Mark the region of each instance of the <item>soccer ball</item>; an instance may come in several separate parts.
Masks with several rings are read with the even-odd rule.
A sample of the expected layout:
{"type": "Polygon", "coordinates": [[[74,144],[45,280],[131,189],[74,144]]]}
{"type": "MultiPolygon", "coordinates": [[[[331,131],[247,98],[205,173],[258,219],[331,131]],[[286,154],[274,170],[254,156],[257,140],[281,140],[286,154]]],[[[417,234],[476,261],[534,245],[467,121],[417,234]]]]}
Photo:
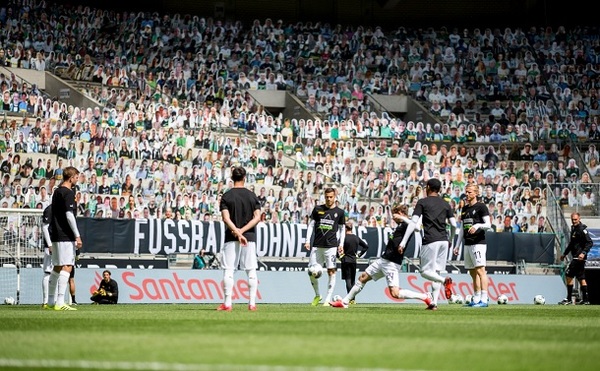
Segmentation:
{"type": "Polygon", "coordinates": [[[536,295],[534,298],[534,304],[539,305],[544,305],[546,301],[544,296],[542,295],[536,295]]]}
{"type": "Polygon", "coordinates": [[[333,302],[342,301],[342,299],[343,299],[341,295],[334,295],[332,300],[333,302]]]}
{"type": "Polygon", "coordinates": [[[465,304],[469,304],[471,303],[473,299],[472,295],[466,295],[464,301],[465,304]]]}
{"type": "Polygon", "coordinates": [[[453,294],[450,299],[449,302],[449,303],[454,304],[462,304],[464,300],[464,298],[459,294],[453,294]]]}
{"type": "Polygon", "coordinates": [[[4,304],[9,305],[14,305],[16,302],[14,298],[12,297],[6,297],[4,300],[4,304]]]}
{"type": "Polygon", "coordinates": [[[500,305],[508,304],[508,297],[505,295],[503,294],[499,296],[497,300],[497,303],[500,305]]]}
{"type": "Polygon", "coordinates": [[[309,275],[314,276],[312,277],[317,278],[321,277],[323,269],[321,265],[317,263],[316,264],[309,266],[308,271],[309,275]]]}

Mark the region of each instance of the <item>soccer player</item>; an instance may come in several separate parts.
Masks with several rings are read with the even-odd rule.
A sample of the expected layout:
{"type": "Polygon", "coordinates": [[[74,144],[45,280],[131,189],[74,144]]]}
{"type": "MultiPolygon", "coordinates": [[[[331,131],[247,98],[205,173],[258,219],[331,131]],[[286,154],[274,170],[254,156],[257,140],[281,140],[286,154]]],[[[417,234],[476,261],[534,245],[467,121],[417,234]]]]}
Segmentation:
{"type": "Polygon", "coordinates": [[[416,299],[423,300],[428,308],[433,305],[433,298],[431,293],[421,293],[405,289],[399,289],[399,277],[400,267],[403,261],[405,248],[413,234],[416,225],[408,218],[408,207],[404,205],[397,205],[392,210],[392,216],[394,220],[398,225],[389,239],[384,252],[382,256],[368,266],[364,272],[360,275],[358,280],[347,295],[341,300],[330,303],[332,307],[343,308],[347,308],[348,305],[370,280],[376,280],[385,277],[391,296],[398,299],[416,299]]]}
{"type": "MultiPolygon", "coordinates": [[[[488,307],[488,279],[486,271],[486,259],[487,247],[485,239],[485,231],[491,228],[491,222],[488,208],[483,202],[479,202],[477,198],[479,194],[479,186],[475,184],[470,184],[465,187],[466,202],[461,211],[460,218],[462,225],[457,231],[459,236],[457,240],[464,242],[464,264],[472,278],[474,295],[471,302],[466,305],[473,307],[488,307]]],[[[454,253],[458,255],[458,242],[454,249],[454,253]]]]}
{"type": "Polygon", "coordinates": [[[52,243],[52,262],[54,266],[49,281],[49,296],[48,305],[54,307],[54,310],[63,310],[68,311],[76,309],[66,304],[64,298],[71,271],[75,263],[75,259],[76,249],[82,248],[82,240],[77,226],[76,217],[77,206],[75,200],[75,196],[74,189],[77,184],[79,172],[75,167],[68,166],[63,170],[63,180],[59,187],[53,192],[51,205],[52,211],[52,218],[50,224],[50,235],[52,243]]]}
{"type": "Polygon", "coordinates": [[[341,265],[341,275],[343,280],[345,281],[347,294],[348,294],[356,282],[357,257],[361,257],[365,255],[369,247],[367,243],[351,232],[353,227],[352,222],[347,222],[345,225],[345,231],[346,231],[343,248],[343,253],[340,257],[341,265]]]}
{"type": "Polygon", "coordinates": [[[412,221],[417,224],[421,218],[424,232],[420,254],[420,273],[422,277],[432,282],[433,293],[433,303],[427,307],[431,310],[437,310],[437,302],[442,283],[444,286],[446,298],[450,299],[452,292],[452,280],[449,276],[444,278],[440,275],[440,271],[445,269],[449,245],[449,241],[446,226],[447,220],[454,229],[456,228],[456,221],[450,204],[442,198],[439,194],[441,187],[441,183],[438,179],[432,178],[427,181],[426,188],[426,197],[418,200],[413,212],[412,221]]]}
{"type": "Polygon", "coordinates": [[[108,270],[104,270],[102,275],[103,279],[101,280],[97,290],[94,293],[90,299],[93,303],[91,304],[117,304],[118,300],[118,285],[116,281],[111,278],[111,272],[108,270]]]}
{"type": "Polygon", "coordinates": [[[575,276],[578,279],[582,295],[577,304],[584,305],[589,305],[588,289],[585,277],[585,268],[587,256],[593,244],[586,225],[581,223],[580,216],[578,212],[571,213],[572,226],[570,236],[570,241],[564,252],[560,257],[561,262],[571,252],[572,259],[566,271],[567,297],[558,303],[564,305],[568,305],[572,304],[572,296],[574,280],[575,276]]]}
{"type": "MultiPolygon", "coordinates": [[[[305,249],[310,250],[309,267],[317,263],[326,268],[328,273],[328,288],[326,297],[323,306],[329,306],[335,286],[336,272],[336,258],[337,254],[342,255],[345,237],[345,215],[344,211],[335,205],[336,195],[336,190],[330,187],[324,190],[325,204],[318,205],[312,210],[309,221],[306,238],[305,249]],[[313,242],[311,250],[311,239],[314,236],[313,242]]],[[[311,275],[309,275],[315,296],[311,304],[313,306],[317,306],[322,298],[320,294],[318,279],[311,275]]]]}
{"type": "Polygon", "coordinates": [[[222,264],[223,268],[223,279],[224,301],[216,310],[223,311],[232,311],[232,294],[234,282],[234,272],[238,266],[246,272],[248,280],[249,292],[249,299],[248,310],[256,311],[256,298],[258,283],[257,275],[256,236],[255,226],[260,222],[261,212],[260,202],[256,194],[245,187],[246,171],[243,167],[236,167],[232,169],[231,177],[234,186],[221,196],[220,206],[221,216],[227,228],[225,234],[225,243],[222,250],[223,258],[222,264]]]}
{"type": "Polygon", "coordinates": [[[50,205],[44,209],[42,219],[42,229],[44,249],[44,253],[42,265],[43,270],[44,274],[42,281],[43,302],[42,307],[44,309],[51,309],[48,305],[49,293],[49,282],[51,274],[53,270],[51,251],[52,241],[51,241],[49,228],[52,217],[52,209],[50,205]]]}

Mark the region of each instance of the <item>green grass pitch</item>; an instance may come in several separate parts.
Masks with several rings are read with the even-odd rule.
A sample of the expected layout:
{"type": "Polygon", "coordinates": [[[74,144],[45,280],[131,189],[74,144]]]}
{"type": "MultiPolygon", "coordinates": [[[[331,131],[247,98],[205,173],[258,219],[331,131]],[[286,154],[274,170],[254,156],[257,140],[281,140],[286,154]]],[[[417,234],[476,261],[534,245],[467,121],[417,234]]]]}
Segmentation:
{"type": "Polygon", "coordinates": [[[105,306],[80,305],[77,312],[44,311],[38,306],[0,306],[0,369],[91,370],[255,370],[276,371],[299,370],[526,370],[597,370],[600,345],[600,306],[516,305],[492,305],[488,308],[473,308],[442,304],[437,312],[426,311],[422,304],[358,304],[346,309],[292,305],[259,304],[257,312],[248,312],[246,304],[235,304],[232,312],[216,312],[216,305],[127,305],[105,306]]]}

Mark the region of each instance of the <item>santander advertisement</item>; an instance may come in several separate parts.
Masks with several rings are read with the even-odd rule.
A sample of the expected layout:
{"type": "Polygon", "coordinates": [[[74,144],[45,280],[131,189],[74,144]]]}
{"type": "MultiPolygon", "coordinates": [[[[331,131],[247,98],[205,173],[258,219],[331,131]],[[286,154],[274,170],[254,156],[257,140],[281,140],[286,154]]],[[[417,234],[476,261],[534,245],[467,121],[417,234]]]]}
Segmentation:
{"type": "MultiPolygon", "coordinates": [[[[110,272],[119,285],[119,303],[133,304],[138,303],[219,303],[223,300],[222,279],[222,270],[162,270],[115,269],[110,272]]],[[[548,304],[559,302],[565,296],[565,287],[560,276],[536,275],[502,275],[489,275],[489,294],[491,302],[496,302],[498,296],[503,294],[507,296],[510,304],[532,304],[534,295],[544,295],[548,304]]],[[[309,303],[315,295],[306,272],[291,271],[278,272],[264,271],[258,272],[259,283],[257,303],[309,303]]],[[[392,303],[396,302],[421,303],[417,300],[394,300],[389,294],[385,280],[370,281],[357,297],[357,303],[392,303]]],[[[97,288],[101,279],[102,269],[78,269],[77,274],[78,285],[87,289],[90,294],[97,288]]],[[[423,279],[418,273],[402,273],[400,279],[401,288],[424,292],[431,291],[431,282],[423,279]]],[[[239,270],[235,275],[233,298],[234,303],[247,303],[249,292],[245,272],[239,270]]],[[[454,293],[465,296],[473,293],[470,276],[463,274],[452,274],[454,293]]],[[[345,286],[338,271],[338,277],[334,294],[345,295],[345,286]]],[[[327,291],[327,280],[324,275],[320,280],[322,296],[327,291]]],[[[439,300],[442,304],[446,299],[441,289],[439,300]]]]}

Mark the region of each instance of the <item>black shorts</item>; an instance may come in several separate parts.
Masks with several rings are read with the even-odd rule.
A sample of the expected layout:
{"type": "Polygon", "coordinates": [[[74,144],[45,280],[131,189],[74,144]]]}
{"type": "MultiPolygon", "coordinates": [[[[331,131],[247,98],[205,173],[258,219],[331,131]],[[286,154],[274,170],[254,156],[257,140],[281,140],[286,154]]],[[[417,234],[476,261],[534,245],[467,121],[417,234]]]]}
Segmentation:
{"type": "Polygon", "coordinates": [[[349,278],[356,277],[357,262],[352,263],[348,263],[342,262],[341,267],[341,278],[345,280],[345,279],[349,278]]]}
{"type": "Polygon", "coordinates": [[[586,264],[585,260],[573,259],[570,263],[565,273],[566,277],[575,278],[576,278],[581,281],[585,279],[585,264],[586,264]]]}
{"type": "Polygon", "coordinates": [[[73,265],[70,273],[70,277],[71,279],[75,277],[75,266],[73,265]]]}

